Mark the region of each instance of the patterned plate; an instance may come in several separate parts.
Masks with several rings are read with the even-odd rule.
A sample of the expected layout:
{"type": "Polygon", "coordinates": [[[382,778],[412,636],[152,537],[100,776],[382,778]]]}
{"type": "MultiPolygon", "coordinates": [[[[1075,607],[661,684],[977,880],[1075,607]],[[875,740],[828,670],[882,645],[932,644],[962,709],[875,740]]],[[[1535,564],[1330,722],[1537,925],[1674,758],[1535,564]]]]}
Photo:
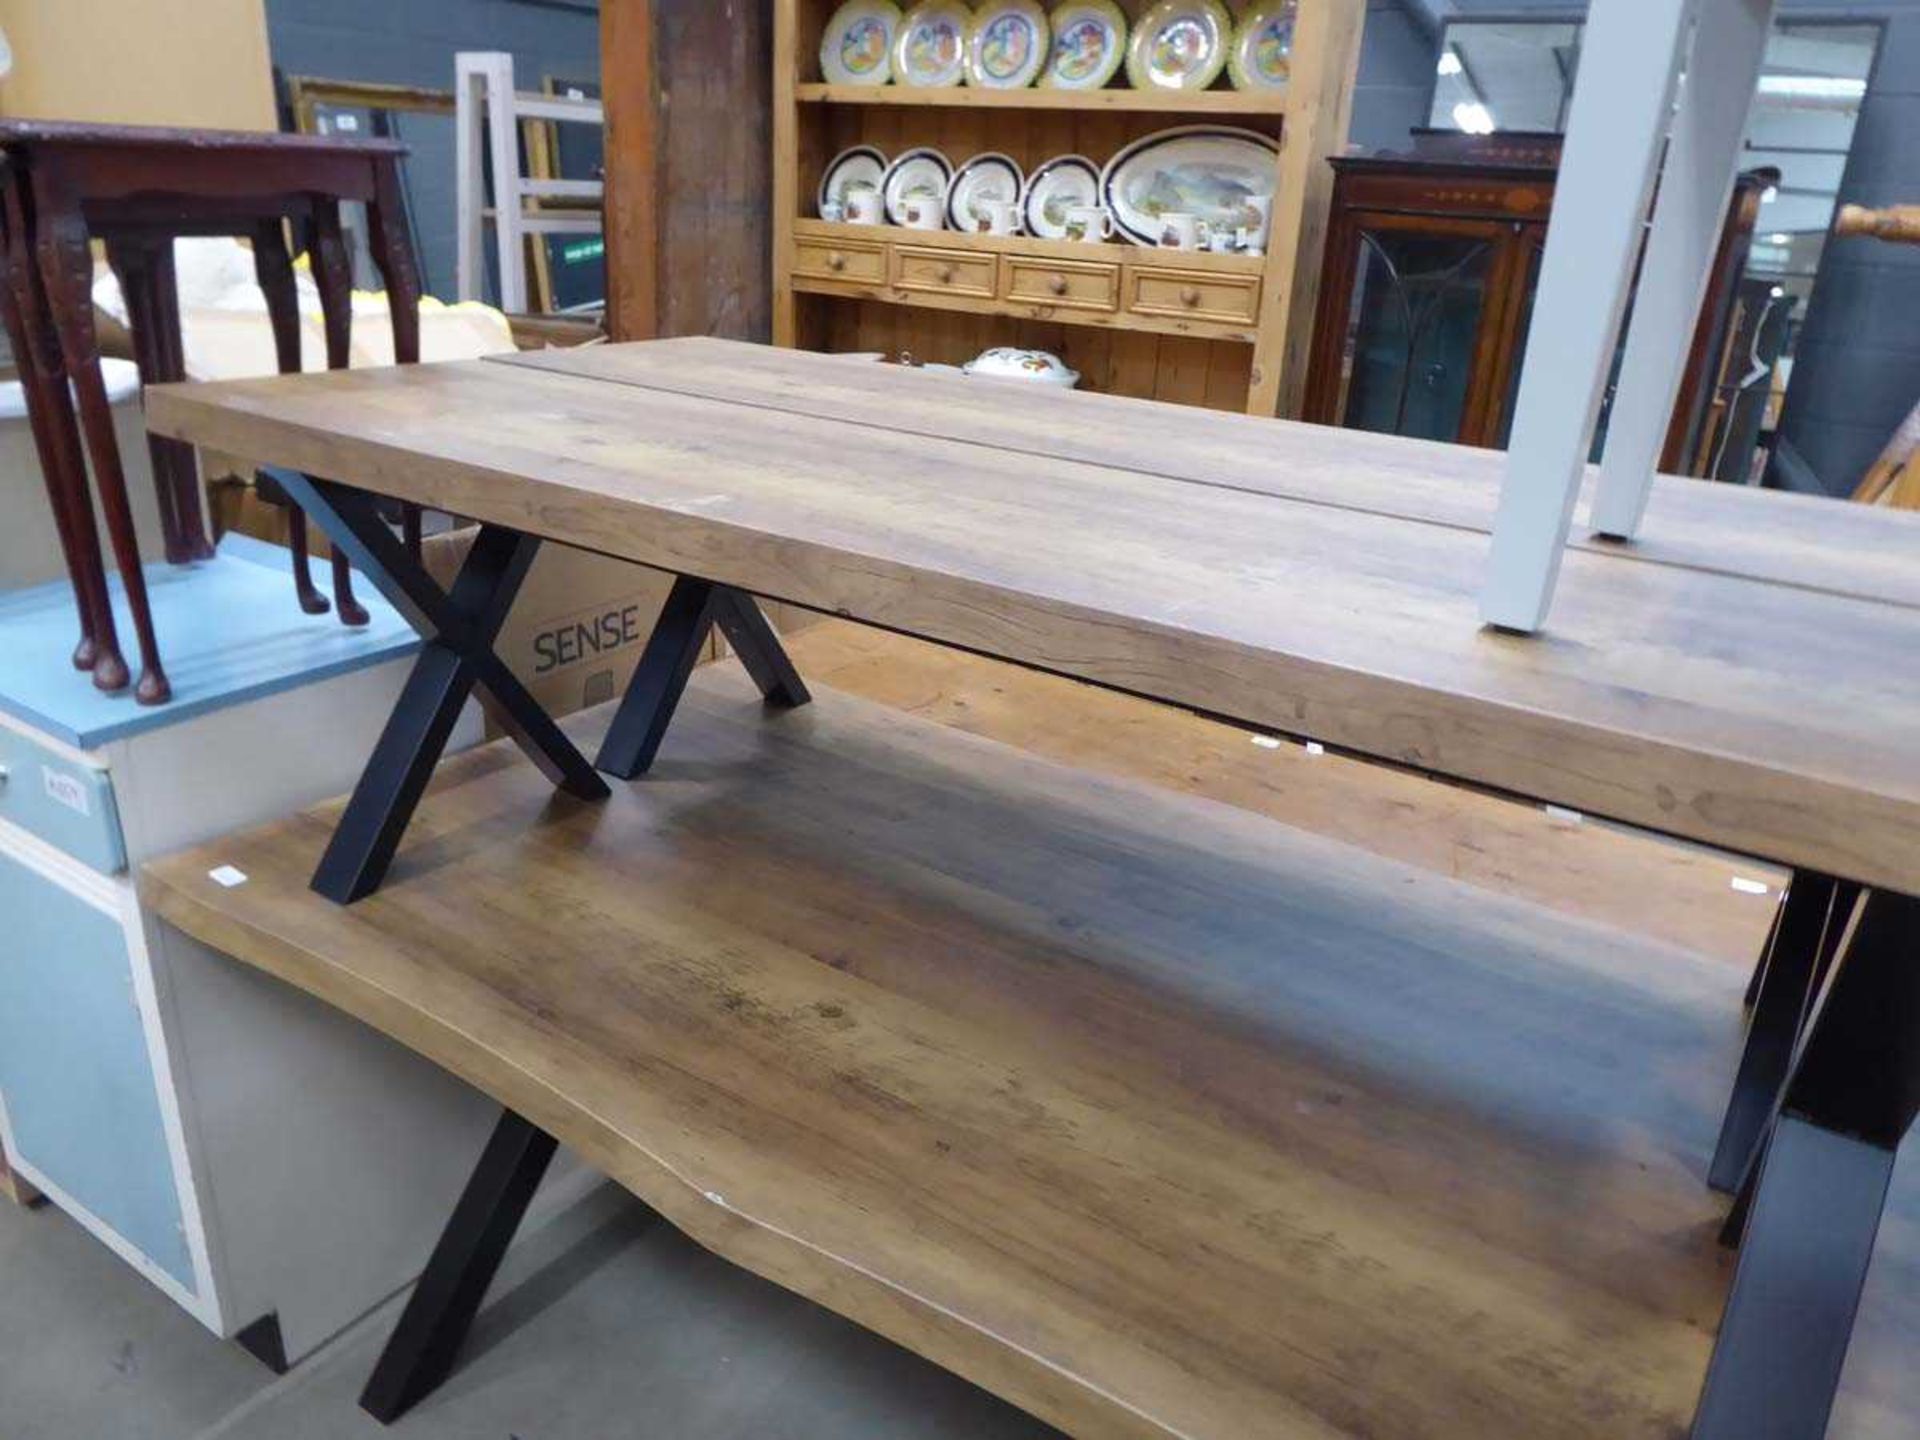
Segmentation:
{"type": "Polygon", "coordinates": [[[1090,160],[1077,154],[1052,158],[1036,168],[1028,180],[1022,196],[1022,215],[1027,234],[1047,239],[1066,239],[1066,212],[1069,207],[1100,205],[1100,169],[1090,160]]]}
{"type": "Polygon", "coordinates": [[[973,207],[976,201],[1001,200],[1017,204],[1022,196],[1024,176],[1020,166],[1009,156],[999,153],[988,153],[968,159],[955,172],[948,188],[946,200],[946,218],[949,229],[970,233],[976,232],[980,217],[973,207]]]}
{"type": "Polygon", "coordinates": [[[1275,194],[1278,146],[1272,138],[1249,130],[1220,126],[1197,125],[1156,133],[1126,147],[1112,159],[1101,177],[1101,197],[1113,217],[1118,232],[1137,243],[1153,247],[1158,241],[1159,217],[1168,212],[1192,213],[1214,225],[1230,227],[1245,223],[1248,198],[1275,194]]]}
{"type": "Polygon", "coordinates": [[[1049,59],[1051,33],[1047,16],[1037,0],[989,0],[978,9],[967,43],[966,72],[969,84],[985,88],[1018,89],[1032,86],[1049,59]]]}
{"type": "Polygon", "coordinates": [[[919,147],[905,152],[887,169],[881,187],[887,219],[893,225],[905,225],[904,203],[909,196],[928,196],[943,200],[953,175],[953,164],[939,151],[931,147],[919,147]]]}
{"type": "Polygon", "coordinates": [[[973,16],[967,0],[924,0],[906,13],[894,42],[892,54],[893,73],[897,82],[910,87],[958,87],[964,81],[966,41],[973,16]]]}
{"type": "Polygon", "coordinates": [[[841,152],[826,166],[816,197],[817,210],[824,210],[829,200],[837,201],[844,205],[848,188],[857,184],[879,189],[889,164],[883,152],[872,146],[858,145],[841,152]]]}
{"type": "Polygon", "coordinates": [[[1127,68],[1131,84],[1138,89],[1202,90],[1211,85],[1225,67],[1232,30],[1232,20],[1220,0],[1164,0],[1147,11],[1136,24],[1128,49],[1127,68]]]}
{"type": "Polygon", "coordinates": [[[1069,0],[1051,12],[1053,39],[1049,61],[1041,82],[1044,87],[1076,90],[1106,87],[1125,59],[1128,18],[1112,0],[1069,0]]]}
{"type": "Polygon", "coordinates": [[[1283,89],[1290,79],[1291,59],[1299,0],[1266,0],[1250,8],[1244,17],[1230,47],[1228,65],[1232,83],[1237,90],[1283,89]]]}
{"type": "Polygon", "coordinates": [[[884,86],[892,79],[892,50],[901,22],[900,10],[888,0],[847,0],[829,19],[823,31],[819,56],[823,79],[830,84],[884,86]]]}

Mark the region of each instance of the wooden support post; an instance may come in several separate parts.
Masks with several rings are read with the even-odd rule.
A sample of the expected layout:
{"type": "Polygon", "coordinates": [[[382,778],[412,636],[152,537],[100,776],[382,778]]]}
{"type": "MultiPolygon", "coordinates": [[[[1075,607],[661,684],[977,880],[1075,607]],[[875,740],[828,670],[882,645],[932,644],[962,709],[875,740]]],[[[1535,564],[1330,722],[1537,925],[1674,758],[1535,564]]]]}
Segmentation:
{"type": "Polygon", "coordinates": [[[1548,612],[1629,288],[1693,9],[1692,0],[1642,0],[1636,4],[1595,5],[1588,20],[1552,213],[1481,605],[1482,620],[1499,627],[1528,633],[1539,629],[1548,612]]]}
{"type": "Polygon", "coordinates": [[[608,332],[615,342],[651,338],[658,333],[658,224],[659,132],[652,0],[601,0],[601,45],[604,73],[621,76],[621,84],[605,87],[605,220],[608,332]]]}
{"type": "Polygon", "coordinates": [[[1696,41],[1687,66],[1640,279],[1590,523],[1600,534],[1624,539],[1634,537],[1642,521],[1738,171],[1742,143],[1771,28],[1775,0],[1701,0],[1696,41]]]}

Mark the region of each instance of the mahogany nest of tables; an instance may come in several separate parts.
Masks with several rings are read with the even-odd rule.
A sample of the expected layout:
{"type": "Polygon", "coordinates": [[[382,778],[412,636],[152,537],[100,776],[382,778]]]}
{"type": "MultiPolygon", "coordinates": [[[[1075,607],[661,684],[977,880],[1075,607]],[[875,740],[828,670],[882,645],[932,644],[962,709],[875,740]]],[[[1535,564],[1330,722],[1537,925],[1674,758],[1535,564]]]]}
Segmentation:
{"type": "MultiPolygon", "coordinates": [[[[351,271],[338,211],[344,201],[365,203],[373,258],[388,287],[398,360],[417,361],[419,281],[398,173],[407,149],[391,141],[12,119],[0,120],[4,225],[0,225],[0,309],[26,388],[30,420],[76,602],[81,634],[72,662],[105,691],[128,685],[87,481],[90,457],[112,552],[136,633],[141,667],[134,691],[141,704],[161,704],[172,696],[154,626],[99,360],[92,305],[92,240],[102,240],[125,294],[138,366],[145,383],[182,381],[185,369],[172,243],[179,236],[232,235],[250,240],[283,373],[301,369],[298,303],[285,229],[304,234],[323,308],[329,366],[346,367],[351,319],[351,271]]],[[[151,447],[167,562],[183,564],[212,558],[192,448],[154,436],[151,447]]],[[[308,580],[304,521],[296,521],[291,536],[296,596],[308,614],[336,608],[343,623],[365,624],[344,560],[335,562],[332,607],[308,580]]]]}

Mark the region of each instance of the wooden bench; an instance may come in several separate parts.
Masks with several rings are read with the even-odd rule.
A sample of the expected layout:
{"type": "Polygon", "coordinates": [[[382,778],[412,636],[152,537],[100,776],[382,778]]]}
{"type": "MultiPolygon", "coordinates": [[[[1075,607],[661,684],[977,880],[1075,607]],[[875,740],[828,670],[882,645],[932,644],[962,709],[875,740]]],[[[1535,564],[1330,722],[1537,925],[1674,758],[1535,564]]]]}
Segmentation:
{"type": "MultiPolygon", "coordinates": [[[[1713,1239],[1719,1208],[1695,1168],[1717,1122],[1713,1059],[1726,1064],[1743,969],[1321,839],[1242,810],[1068,767],[835,693],[771,721],[747,682],[724,666],[697,675],[652,777],[600,806],[549,800],[546,780],[504,744],[445,764],[386,887],[350,909],[315,896],[307,879],[339,813],[334,805],[158,863],[146,878],[155,905],[181,928],[366,1020],[461,1075],[581,1153],[709,1248],[935,1359],[1077,1435],[1669,1436],[1687,1418],[1705,1364],[1725,1268],[1713,1239]],[[248,877],[230,890],[209,875],[228,864],[248,877]]],[[[1726,881],[1704,874],[1676,892],[1713,904],[1726,881]]],[[[604,710],[574,731],[589,744],[604,710]]]]}

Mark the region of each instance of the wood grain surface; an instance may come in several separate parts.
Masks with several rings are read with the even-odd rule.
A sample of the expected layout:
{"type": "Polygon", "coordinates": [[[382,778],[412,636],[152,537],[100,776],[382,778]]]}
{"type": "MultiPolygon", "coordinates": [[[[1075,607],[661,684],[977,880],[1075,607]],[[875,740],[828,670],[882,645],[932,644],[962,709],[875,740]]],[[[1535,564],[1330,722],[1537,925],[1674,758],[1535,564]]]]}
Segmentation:
{"type": "Polygon", "coordinates": [[[1743,967],[1756,957],[1789,873],[1743,857],[1648,835],[1449,784],[1398,769],[1271,738],[1170,707],[849,622],[826,621],[787,637],[787,648],[808,681],[1009,745],[1033,755],[1246,809],[1323,837],[1563,914],[1607,923],[1743,967]]]}
{"type": "MultiPolygon", "coordinates": [[[[1106,1437],[1669,1437],[1681,1432],[1696,1395],[1729,1269],[1713,1238],[1722,1207],[1700,1181],[1738,1040],[1738,996],[1747,969],[1297,831],[1249,810],[1091,774],[827,690],[813,708],[772,717],[732,666],[699,674],[653,777],[594,807],[554,801],[539,774],[499,745],[444,765],[385,890],[347,910],[306,890],[332,806],[156,863],[143,882],[162,915],[203,940],[312,992],[448,1066],[567,1141],[711,1249],[925,1354],[1075,1434],[1106,1437]],[[227,863],[250,877],[229,890],[206,875],[227,863]]],[[[1910,1187],[1902,1188],[1869,1305],[1869,1336],[1914,1334],[1910,1187]]],[[[1891,1438],[1911,1411],[1911,1367],[1890,1364],[1850,1380],[1847,1435],[1891,1438]]],[[[573,722],[587,744],[605,712],[573,722]]]]}
{"type": "MultiPolygon", "coordinates": [[[[1196,412],[1192,406],[1007,385],[983,387],[955,383],[952,376],[851,360],[829,371],[807,354],[690,337],[665,344],[503,354],[494,361],[918,435],[962,441],[1258,493],[1354,508],[1489,533],[1502,479],[1501,456],[1491,450],[1244,415],[1196,412]]],[[[1920,606],[1920,518],[1892,524],[1824,498],[1660,476],[1656,481],[1644,536],[1629,547],[1576,530],[1573,543],[1590,551],[1920,606]]],[[[1598,467],[1590,467],[1587,492],[1597,480],[1598,467]]]]}
{"type": "MultiPolygon", "coordinates": [[[[358,483],[372,490],[822,610],[1710,844],[1912,892],[1920,891],[1920,607],[1827,588],[1578,550],[1568,555],[1553,630],[1533,639],[1488,632],[1474,618],[1487,541],[1476,529],[744,404],[484,362],[158,389],[149,397],[149,422],[163,434],[358,483]]],[[[1151,449],[1164,412],[1137,402],[1114,402],[1104,427],[1151,449]]],[[[1879,521],[1888,554],[1916,533],[1912,516],[1859,507],[1850,523],[1879,521]]],[[[1270,424],[1269,465],[1284,470],[1306,432],[1270,424]]],[[[845,362],[809,357],[825,384],[845,362]]]]}

